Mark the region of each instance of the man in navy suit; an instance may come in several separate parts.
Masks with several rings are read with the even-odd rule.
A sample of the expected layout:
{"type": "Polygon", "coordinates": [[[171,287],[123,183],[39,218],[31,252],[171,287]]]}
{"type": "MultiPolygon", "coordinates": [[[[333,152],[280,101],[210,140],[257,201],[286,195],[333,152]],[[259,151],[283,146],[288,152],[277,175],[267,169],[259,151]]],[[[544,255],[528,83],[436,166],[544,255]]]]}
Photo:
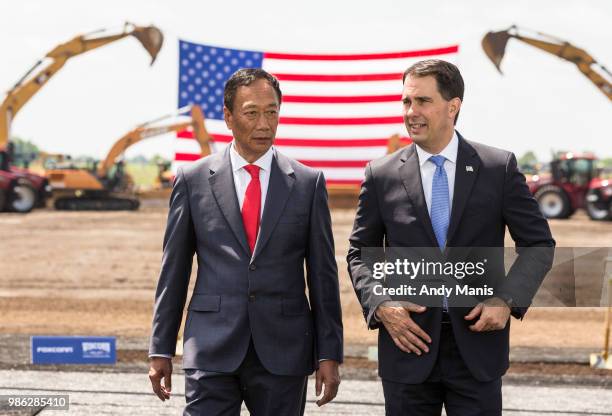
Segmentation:
{"type": "Polygon", "coordinates": [[[454,128],[463,101],[464,85],[460,72],[453,64],[439,60],[427,60],[416,63],[404,72],[402,101],[404,120],[413,144],[381,159],[371,162],[366,169],[348,255],[349,271],[369,328],[379,328],[379,373],[383,382],[387,415],[440,415],[443,404],[448,415],[501,415],[501,377],[509,366],[509,315],[522,319],[539,285],[552,264],[554,244],[549,228],[517,167],[516,158],[512,153],[466,140],[454,128]],[[396,303],[392,297],[374,289],[381,282],[373,277],[372,266],[364,260],[362,251],[369,247],[431,247],[446,255],[455,248],[502,247],[507,226],[520,254],[509,272],[505,273],[502,260],[489,271],[489,282],[493,283],[494,295],[480,298],[478,303],[470,307],[454,304],[454,298],[441,297],[438,304],[425,306],[414,303],[396,303]]]}
{"type": "Polygon", "coordinates": [[[184,333],[183,367],[186,375],[186,415],[239,415],[242,401],[253,415],[301,415],[304,410],[307,376],[316,370],[316,394],[325,393],[317,403],[321,406],[335,398],[339,383],[338,367],[343,358],[342,345],[343,339],[337,270],[324,175],[284,156],[273,147],[279,116],[281,93],[277,79],[261,69],[244,69],[236,72],[226,83],[224,98],[225,122],[235,138],[225,151],[212,155],[178,171],[171,198],[160,277],[157,289],[150,352],[151,360],[150,377],[154,391],[162,401],[170,397],[171,364],[186,299],[193,255],[197,254],[197,279],[188,309],[184,333]]]}

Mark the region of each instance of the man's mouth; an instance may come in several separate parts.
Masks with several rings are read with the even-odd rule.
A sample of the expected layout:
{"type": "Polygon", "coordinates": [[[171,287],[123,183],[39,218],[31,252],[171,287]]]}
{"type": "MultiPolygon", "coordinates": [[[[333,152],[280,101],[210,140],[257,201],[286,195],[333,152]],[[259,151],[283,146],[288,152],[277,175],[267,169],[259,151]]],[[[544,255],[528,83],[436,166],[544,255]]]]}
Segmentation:
{"type": "Polygon", "coordinates": [[[427,127],[427,124],[425,123],[409,123],[409,129],[411,133],[416,133],[423,129],[427,127]]]}

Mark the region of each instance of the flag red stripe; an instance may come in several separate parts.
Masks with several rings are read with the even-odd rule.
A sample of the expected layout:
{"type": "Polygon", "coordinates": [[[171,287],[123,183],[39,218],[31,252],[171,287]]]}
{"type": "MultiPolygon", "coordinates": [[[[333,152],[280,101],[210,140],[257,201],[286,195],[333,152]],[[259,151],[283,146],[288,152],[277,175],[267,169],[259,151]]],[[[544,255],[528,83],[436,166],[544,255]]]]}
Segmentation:
{"type": "Polygon", "coordinates": [[[354,54],[300,54],[282,53],[264,52],[264,59],[306,60],[315,60],[328,61],[339,60],[343,61],[350,60],[392,59],[403,58],[428,56],[450,54],[458,52],[459,46],[454,44],[453,46],[438,48],[411,51],[384,53],[354,54]]]}
{"type": "MultiPolygon", "coordinates": [[[[388,138],[356,139],[307,139],[285,138],[276,138],[273,144],[280,146],[309,147],[375,147],[386,146],[388,142],[388,138]]],[[[223,143],[229,143],[234,139],[229,135],[213,134],[214,140],[223,143]]],[[[184,130],[178,133],[177,136],[184,139],[193,139],[193,132],[184,130]]],[[[409,137],[401,137],[400,141],[408,144],[412,142],[409,137]]]]}
{"type": "Polygon", "coordinates": [[[280,117],[280,123],[283,124],[312,125],[359,125],[382,124],[403,124],[403,117],[399,116],[393,116],[389,117],[371,117],[333,118],[322,118],[300,117],[280,117]]]}
{"type": "Polygon", "coordinates": [[[327,185],[351,185],[360,186],[363,181],[359,179],[329,179],[327,180],[326,181],[327,185]]]}
{"type": "Polygon", "coordinates": [[[175,153],[175,161],[194,161],[199,160],[201,156],[199,154],[185,153],[175,153]]]}
{"type": "Polygon", "coordinates": [[[367,81],[377,81],[402,80],[403,73],[366,74],[358,74],[340,75],[332,74],[328,75],[320,74],[291,74],[275,73],[273,74],[279,81],[300,81],[323,82],[344,82],[367,81]]]}
{"type": "Polygon", "coordinates": [[[282,100],[283,102],[302,103],[362,103],[385,102],[395,102],[401,100],[401,95],[393,95],[349,96],[314,96],[292,95],[283,95],[282,100]]]}
{"type": "MultiPolygon", "coordinates": [[[[302,163],[307,166],[319,168],[361,168],[365,167],[369,160],[298,160],[302,163]]],[[[182,153],[175,153],[175,161],[194,161],[200,159],[200,154],[182,153]]]]}
{"type": "Polygon", "coordinates": [[[364,168],[371,160],[298,160],[299,162],[307,166],[315,168],[364,168]]]}

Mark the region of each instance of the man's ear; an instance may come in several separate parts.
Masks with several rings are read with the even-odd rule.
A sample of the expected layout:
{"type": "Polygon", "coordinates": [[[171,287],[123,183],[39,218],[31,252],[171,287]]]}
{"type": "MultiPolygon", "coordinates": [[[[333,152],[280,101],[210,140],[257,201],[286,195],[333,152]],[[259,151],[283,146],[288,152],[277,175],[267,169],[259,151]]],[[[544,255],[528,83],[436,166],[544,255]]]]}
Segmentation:
{"type": "Polygon", "coordinates": [[[228,128],[228,129],[232,130],[233,120],[233,116],[231,112],[228,108],[224,106],[223,108],[224,118],[225,121],[228,128]]]}
{"type": "Polygon", "coordinates": [[[462,102],[457,96],[449,101],[449,118],[450,118],[454,119],[458,112],[459,112],[462,102]]]}

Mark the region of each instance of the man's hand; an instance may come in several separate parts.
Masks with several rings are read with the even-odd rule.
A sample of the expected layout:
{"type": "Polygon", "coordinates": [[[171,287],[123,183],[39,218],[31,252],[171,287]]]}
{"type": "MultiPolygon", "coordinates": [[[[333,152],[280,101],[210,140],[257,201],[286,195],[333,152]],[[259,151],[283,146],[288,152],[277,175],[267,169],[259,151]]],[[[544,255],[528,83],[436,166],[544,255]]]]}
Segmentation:
{"type": "Polygon", "coordinates": [[[417,325],[410,316],[410,312],[421,313],[425,311],[426,307],[407,302],[402,303],[403,306],[390,306],[394,303],[388,301],[383,303],[375,310],[376,317],[382,322],[392,338],[396,346],[406,353],[413,352],[420,356],[423,351],[427,353],[429,349],[426,343],[432,343],[430,336],[417,325]]]}
{"type": "Polygon", "coordinates": [[[149,377],[152,385],[153,392],[163,401],[170,399],[171,387],[172,361],[170,358],[160,357],[152,357],[150,363],[149,377]],[[162,377],[164,380],[164,384],[162,387],[161,383],[162,377]]]}
{"type": "Polygon", "coordinates": [[[339,368],[339,362],[332,360],[324,360],[319,363],[319,368],[316,372],[316,381],[315,392],[317,397],[321,395],[323,384],[324,386],[324,395],[315,403],[320,407],[333,400],[336,396],[340,382],[339,368]]]}
{"type": "Polygon", "coordinates": [[[465,316],[465,320],[472,320],[479,317],[478,321],[472,325],[469,326],[469,329],[475,332],[482,332],[504,329],[509,319],[511,311],[510,307],[501,299],[496,297],[492,297],[477,305],[465,316]]]}

